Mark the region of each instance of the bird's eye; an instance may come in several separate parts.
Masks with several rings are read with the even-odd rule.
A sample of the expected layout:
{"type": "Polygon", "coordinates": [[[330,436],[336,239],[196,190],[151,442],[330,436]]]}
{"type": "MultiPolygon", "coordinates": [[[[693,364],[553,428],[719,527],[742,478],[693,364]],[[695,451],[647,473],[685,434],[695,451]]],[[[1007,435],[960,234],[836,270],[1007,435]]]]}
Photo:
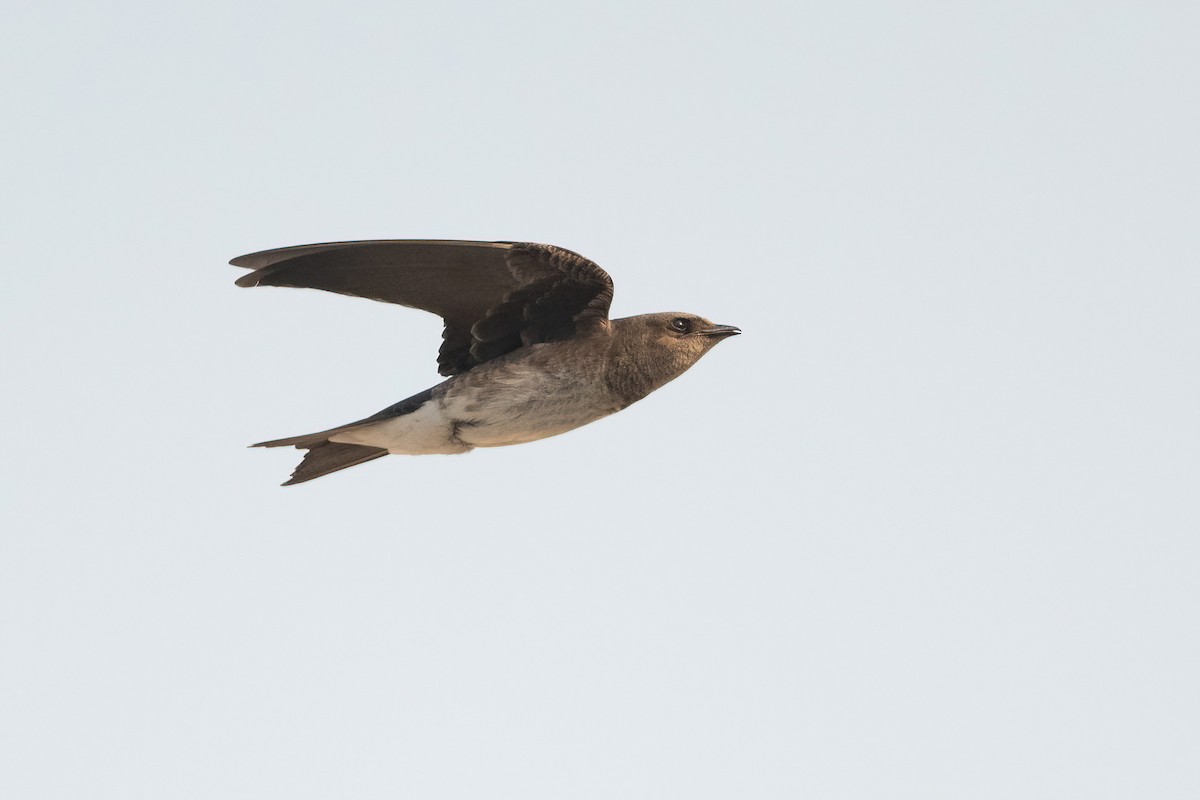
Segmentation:
{"type": "Polygon", "coordinates": [[[687,333],[691,331],[692,325],[688,319],[680,317],[672,320],[671,327],[676,331],[683,333],[687,333]]]}

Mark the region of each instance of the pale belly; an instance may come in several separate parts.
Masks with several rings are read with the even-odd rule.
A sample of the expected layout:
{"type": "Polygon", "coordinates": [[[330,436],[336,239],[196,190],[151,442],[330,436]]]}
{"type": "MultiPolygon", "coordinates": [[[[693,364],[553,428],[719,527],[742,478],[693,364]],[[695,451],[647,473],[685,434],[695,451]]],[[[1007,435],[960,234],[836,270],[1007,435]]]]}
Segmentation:
{"type": "Polygon", "coordinates": [[[456,439],[472,447],[495,447],[534,441],[567,432],[615,412],[616,407],[597,404],[593,387],[577,380],[549,380],[545,376],[532,388],[518,377],[485,393],[466,393],[448,398],[444,410],[456,421],[456,439]]]}
{"type": "Polygon", "coordinates": [[[471,447],[496,447],[531,442],[564,433],[587,424],[611,413],[571,413],[563,412],[544,416],[536,413],[524,414],[499,422],[483,422],[476,420],[465,420],[457,422],[455,435],[458,441],[471,447]]]}
{"type": "Polygon", "coordinates": [[[474,386],[469,381],[450,387],[444,396],[432,399],[415,412],[337,434],[332,441],[384,448],[395,454],[451,454],[465,452],[476,447],[498,447],[535,441],[566,432],[618,411],[616,403],[597,401],[596,384],[572,375],[559,377],[526,369],[515,368],[493,371],[484,387],[474,386]]]}

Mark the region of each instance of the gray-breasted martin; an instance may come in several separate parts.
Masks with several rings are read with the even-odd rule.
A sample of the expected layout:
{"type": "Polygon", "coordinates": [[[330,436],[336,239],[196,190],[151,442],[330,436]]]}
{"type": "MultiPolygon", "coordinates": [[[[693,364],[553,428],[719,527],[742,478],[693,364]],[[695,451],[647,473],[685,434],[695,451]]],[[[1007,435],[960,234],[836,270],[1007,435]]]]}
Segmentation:
{"type": "Polygon", "coordinates": [[[445,326],[437,365],[447,380],[364,419],[321,432],[259,443],[263,447],[293,446],[308,451],[285,485],[299,483],[390,454],[458,454],[472,449],[524,443],[563,433],[621,410],[682,374],[722,339],[741,333],[737,327],[716,324],[693,314],[672,312],[608,319],[614,286],[609,275],[591,260],[556,246],[530,243],[408,240],[374,240],[294,246],[239,256],[229,263],[254,270],[236,281],[238,286],[279,286],[313,288],[421,309],[442,316],[445,326]]]}

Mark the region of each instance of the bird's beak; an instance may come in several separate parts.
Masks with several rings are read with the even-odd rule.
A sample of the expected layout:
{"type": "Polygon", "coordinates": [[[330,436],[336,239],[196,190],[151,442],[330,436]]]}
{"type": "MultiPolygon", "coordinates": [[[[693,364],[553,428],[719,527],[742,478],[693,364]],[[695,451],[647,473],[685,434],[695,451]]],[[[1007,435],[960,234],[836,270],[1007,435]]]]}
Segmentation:
{"type": "Polygon", "coordinates": [[[702,329],[697,332],[702,335],[720,339],[740,334],[741,330],[735,326],[725,325],[714,325],[713,327],[702,329]]]}

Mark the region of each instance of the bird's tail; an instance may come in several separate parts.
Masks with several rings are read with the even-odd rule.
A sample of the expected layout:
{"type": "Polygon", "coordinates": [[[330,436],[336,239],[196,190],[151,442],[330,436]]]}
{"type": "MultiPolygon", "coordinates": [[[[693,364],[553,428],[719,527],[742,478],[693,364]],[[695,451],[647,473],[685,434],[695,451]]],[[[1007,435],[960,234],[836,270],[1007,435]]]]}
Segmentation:
{"type": "Polygon", "coordinates": [[[293,472],[289,480],[282,484],[286,486],[304,482],[387,455],[389,450],[363,445],[331,442],[328,437],[354,425],[322,432],[257,443],[251,447],[278,447],[291,446],[307,451],[303,459],[293,472]]]}
{"type": "Polygon", "coordinates": [[[291,446],[308,451],[284,486],[303,482],[387,455],[388,449],[365,445],[330,441],[331,437],[375,423],[412,413],[422,407],[433,396],[433,389],[428,389],[391,406],[371,416],[334,428],[314,433],[256,443],[251,447],[282,447],[291,446]]]}

